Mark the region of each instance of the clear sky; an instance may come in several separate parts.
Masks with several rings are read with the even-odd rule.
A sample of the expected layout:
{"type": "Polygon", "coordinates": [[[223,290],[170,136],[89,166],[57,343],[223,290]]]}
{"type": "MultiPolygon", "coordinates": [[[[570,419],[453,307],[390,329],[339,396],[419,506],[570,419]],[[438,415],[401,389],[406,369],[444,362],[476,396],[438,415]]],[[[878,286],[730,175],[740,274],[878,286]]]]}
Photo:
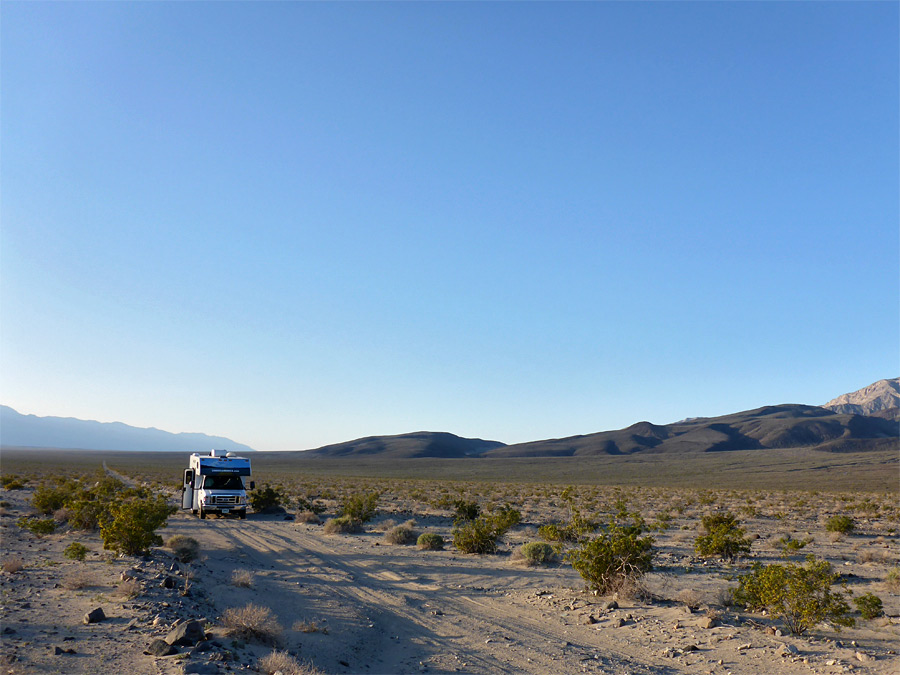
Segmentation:
{"type": "Polygon", "coordinates": [[[641,420],[663,423],[787,402],[816,404],[900,372],[900,239],[898,147],[898,2],[498,3],[6,2],[0,20],[0,181],[0,401],[21,411],[223,435],[261,450],[304,449],[363,436],[432,430],[513,443],[620,428],[641,420]]]}

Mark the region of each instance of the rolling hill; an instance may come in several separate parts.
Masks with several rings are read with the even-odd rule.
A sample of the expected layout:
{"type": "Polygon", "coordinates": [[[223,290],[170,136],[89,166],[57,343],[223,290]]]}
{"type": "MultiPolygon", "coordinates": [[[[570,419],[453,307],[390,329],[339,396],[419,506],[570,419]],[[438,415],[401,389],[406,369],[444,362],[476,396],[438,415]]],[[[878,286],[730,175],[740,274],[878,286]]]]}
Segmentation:
{"type": "Polygon", "coordinates": [[[69,418],[22,415],[9,406],[0,406],[0,445],[8,447],[66,448],[100,450],[204,452],[213,448],[222,448],[237,452],[252,452],[254,449],[226,438],[197,433],[172,433],[153,428],[139,428],[117,422],[107,423],[69,418]]]}
{"type": "Polygon", "coordinates": [[[417,432],[407,434],[388,436],[372,436],[310,450],[303,454],[311,456],[340,457],[353,457],[377,455],[388,458],[418,458],[422,457],[457,458],[479,456],[495,449],[504,447],[503,443],[478,439],[463,438],[446,432],[417,432]]]}

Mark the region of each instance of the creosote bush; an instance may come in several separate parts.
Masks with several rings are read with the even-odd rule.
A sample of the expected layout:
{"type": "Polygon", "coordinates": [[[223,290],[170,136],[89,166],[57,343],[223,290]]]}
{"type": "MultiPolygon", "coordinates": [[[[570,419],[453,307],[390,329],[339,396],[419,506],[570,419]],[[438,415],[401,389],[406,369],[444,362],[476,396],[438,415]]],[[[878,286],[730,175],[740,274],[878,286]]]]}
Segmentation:
{"type": "Polygon", "coordinates": [[[774,616],[782,620],[792,633],[801,635],[823,620],[828,620],[839,630],[839,626],[853,626],[855,622],[849,615],[849,607],[842,594],[832,591],[832,586],[840,579],[828,562],[809,555],[804,565],[788,564],[754,565],[751,572],[741,576],[734,597],[736,602],[752,611],[766,610],[774,616]]]}
{"type": "Polygon", "coordinates": [[[239,639],[252,640],[265,644],[277,644],[283,631],[281,626],[269,608],[251,603],[243,607],[226,609],[223,615],[223,623],[228,635],[239,639]]]}
{"type": "Polygon", "coordinates": [[[633,585],[639,578],[652,569],[653,549],[653,538],[649,536],[642,536],[645,521],[638,515],[625,513],[621,508],[617,518],[611,518],[609,522],[600,532],[598,536],[582,541],[579,546],[567,552],[565,558],[583,578],[591,590],[599,594],[606,594],[616,591],[625,586],[633,585]]]}
{"type": "Polygon", "coordinates": [[[89,551],[87,547],[78,542],[72,542],[64,549],[64,556],[72,560],[83,561],[89,551]]]}
{"type": "Polygon", "coordinates": [[[286,501],[286,497],[280,488],[264,485],[248,493],[248,501],[252,509],[257,512],[261,512],[267,509],[275,509],[281,506],[286,501]]]}
{"type": "Polygon", "coordinates": [[[706,534],[699,536],[695,541],[695,549],[698,554],[704,557],[718,556],[725,560],[732,560],[741,555],[749,553],[751,545],[749,540],[744,536],[745,532],[739,525],[737,518],[733,514],[727,513],[708,514],[702,518],[702,527],[706,534]]]}
{"type": "Polygon", "coordinates": [[[377,491],[365,494],[357,494],[347,497],[343,502],[341,508],[341,513],[343,517],[347,517],[360,523],[367,523],[375,517],[377,509],[377,503],[380,495],[377,491]]]}
{"type": "Polygon", "coordinates": [[[419,550],[443,550],[445,543],[443,537],[437,533],[429,532],[425,532],[418,537],[416,544],[419,550]]]}
{"type": "Polygon", "coordinates": [[[17,525],[21,528],[26,529],[39,537],[51,534],[56,530],[56,521],[52,518],[41,519],[39,518],[28,518],[24,517],[17,520],[17,525]]]}
{"type": "Polygon", "coordinates": [[[853,602],[863,618],[869,620],[879,617],[883,614],[883,604],[881,599],[877,596],[869,592],[853,599],[853,602]]]}
{"type": "Polygon", "coordinates": [[[855,523],[852,517],[844,515],[833,515],[826,522],[826,530],[830,532],[836,532],[842,534],[848,534],[855,529],[855,523]]]}
{"type": "Polygon", "coordinates": [[[146,553],[152,545],[162,545],[162,538],[156,534],[155,530],[166,526],[168,517],[177,511],[176,507],[169,505],[165,496],[160,494],[155,497],[145,496],[137,496],[111,502],[101,516],[100,527],[100,534],[106,549],[130,555],[138,555],[146,553]]]}

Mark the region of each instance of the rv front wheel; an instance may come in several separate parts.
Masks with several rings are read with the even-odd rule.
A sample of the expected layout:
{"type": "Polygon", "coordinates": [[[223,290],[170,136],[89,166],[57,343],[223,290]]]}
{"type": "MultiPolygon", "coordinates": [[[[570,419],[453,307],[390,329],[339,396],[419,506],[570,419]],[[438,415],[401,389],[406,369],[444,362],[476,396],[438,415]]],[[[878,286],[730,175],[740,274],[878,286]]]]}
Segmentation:
{"type": "Polygon", "coordinates": [[[202,519],[206,519],[206,512],[201,508],[199,511],[200,518],[202,519]]]}

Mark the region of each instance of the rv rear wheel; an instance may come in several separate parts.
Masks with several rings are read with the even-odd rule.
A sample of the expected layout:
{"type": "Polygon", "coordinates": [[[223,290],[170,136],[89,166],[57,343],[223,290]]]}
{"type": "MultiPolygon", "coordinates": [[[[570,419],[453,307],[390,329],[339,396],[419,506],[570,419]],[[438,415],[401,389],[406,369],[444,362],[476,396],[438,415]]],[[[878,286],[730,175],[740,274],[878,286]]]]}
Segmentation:
{"type": "Polygon", "coordinates": [[[239,514],[239,518],[243,520],[244,519],[246,519],[246,511],[240,511],[239,514]]]}
{"type": "Polygon", "coordinates": [[[201,519],[205,519],[206,517],[206,513],[202,508],[199,510],[199,514],[201,519]]]}

